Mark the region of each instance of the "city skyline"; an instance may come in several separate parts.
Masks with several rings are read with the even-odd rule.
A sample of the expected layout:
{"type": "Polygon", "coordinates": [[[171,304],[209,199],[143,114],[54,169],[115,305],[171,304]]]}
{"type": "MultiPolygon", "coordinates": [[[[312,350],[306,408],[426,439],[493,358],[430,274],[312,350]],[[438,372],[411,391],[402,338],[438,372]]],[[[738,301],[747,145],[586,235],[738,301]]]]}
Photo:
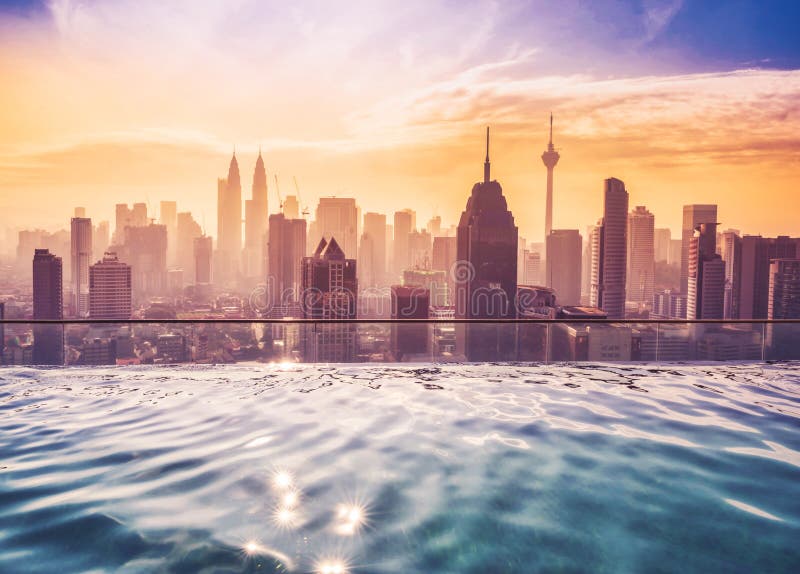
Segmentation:
{"type": "MultiPolygon", "coordinates": [[[[412,205],[421,221],[440,214],[446,227],[456,222],[464,192],[476,179],[473,133],[485,124],[493,125],[493,152],[504,160],[495,170],[525,238],[543,241],[544,217],[528,205],[544,205],[545,184],[539,155],[548,141],[549,113],[555,113],[554,140],[561,157],[555,177],[553,227],[585,229],[602,209],[596,183],[613,174],[629,185],[632,205],[645,205],[674,236],[681,228],[680,204],[720,203],[720,223],[762,235],[796,234],[795,213],[771,207],[790,203],[798,174],[795,105],[800,96],[800,78],[794,40],[749,34],[740,46],[724,46],[722,31],[736,31],[754,9],[748,2],[730,8],[729,16],[692,3],[656,3],[590,7],[565,4],[559,14],[528,1],[504,7],[478,2],[466,4],[458,16],[445,4],[410,5],[399,17],[411,19],[421,9],[429,12],[415,36],[389,49],[372,34],[396,32],[389,15],[345,4],[330,22],[301,4],[287,14],[281,6],[242,4],[184,11],[148,3],[133,5],[126,2],[107,3],[101,10],[87,2],[15,3],[0,8],[0,65],[8,79],[0,138],[1,227],[63,228],[63,214],[82,204],[93,221],[111,220],[114,203],[175,201],[216,238],[214,179],[224,174],[218,163],[236,146],[243,174],[251,174],[260,146],[270,184],[276,172],[286,189],[296,175],[303,190],[302,207],[313,207],[321,196],[354,197],[364,212],[391,213],[412,205]],[[236,33],[245,40],[272,30],[261,15],[283,16],[299,29],[303,48],[289,41],[277,64],[274,39],[244,55],[218,40],[236,33]],[[443,35],[460,48],[451,61],[425,59],[440,46],[430,26],[431,12],[452,18],[443,35]],[[556,28],[575,44],[568,53],[555,51],[549,42],[556,28]],[[164,80],[155,92],[130,87],[146,81],[164,80]],[[271,68],[270,80],[256,79],[252,71],[265,65],[271,68]],[[514,25],[511,20],[536,11],[538,18],[514,25]],[[318,84],[324,84],[330,97],[319,106],[318,84]],[[385,78],[385,65],[398,65],[397,77],[385,78]],[[166,71],[187,82],[183,87],[162,76],[166,71]],[[68,70],[85,80],[81,87],[63,73],[68,70]],[[478,35],[466,33],[477,20],[483,24],[478,35]],[[135,34],[153,22],[160,23],[139,37],[135,34]],[[340,42],[336,50],[327,49],[332,38],[340,42]],[[615,54],[599,65],[597,55],[615,54]],[[370,30],[342,38],[365,25],[370,30]],[[702,31],[712,38],[704,43],[697,38],[702,31]],[[120,61],[100,55],[106,50],[120,61]],[[209,66],[194,66],[198,57],[209,66]]],[[[278,212],[274,186],[268,185],[271,213],[278,212]]],[[[756,13],[774,29],[783,29],[775,17],[756,13]]]]}

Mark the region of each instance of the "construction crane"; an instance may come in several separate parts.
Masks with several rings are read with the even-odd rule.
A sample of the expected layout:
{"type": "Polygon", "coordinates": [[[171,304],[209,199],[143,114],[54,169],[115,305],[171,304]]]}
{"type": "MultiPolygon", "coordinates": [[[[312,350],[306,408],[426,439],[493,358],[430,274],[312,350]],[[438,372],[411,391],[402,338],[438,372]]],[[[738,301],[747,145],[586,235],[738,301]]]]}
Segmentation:
{"type": "Polygon", "coordinates": [[[275,182],[277,197],[278,195],[279,204],[281,212],[283,211],[283,201],[280,192],[277,173],[275,174],[274,175],[275,182]]]}
{"type": "MultiPolygon", "coordinates": [[[[301,204],[301,198],[299,186],[296,177],[297,176],[293,176],[297,195],[298,204],[301,204]]],[[[302,209],[301,213],[304,217],[309,214],[309,210],[307,206],[303,208],[302,209]]]]}

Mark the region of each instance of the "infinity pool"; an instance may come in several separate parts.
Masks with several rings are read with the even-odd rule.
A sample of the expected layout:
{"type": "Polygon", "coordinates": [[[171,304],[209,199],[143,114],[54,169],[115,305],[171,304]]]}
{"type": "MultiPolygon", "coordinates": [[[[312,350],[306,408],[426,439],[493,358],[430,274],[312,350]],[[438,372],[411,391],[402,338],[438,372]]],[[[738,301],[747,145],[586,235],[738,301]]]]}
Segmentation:
{"type": "Polygon", "coordinates": [[[800,364],[626,367],[599,365],[460,365],[433,367],[395,366],[275,366],[0,369],[0,572],[220,572],[429,573],[632,572],[800,572],[800,364]]]}

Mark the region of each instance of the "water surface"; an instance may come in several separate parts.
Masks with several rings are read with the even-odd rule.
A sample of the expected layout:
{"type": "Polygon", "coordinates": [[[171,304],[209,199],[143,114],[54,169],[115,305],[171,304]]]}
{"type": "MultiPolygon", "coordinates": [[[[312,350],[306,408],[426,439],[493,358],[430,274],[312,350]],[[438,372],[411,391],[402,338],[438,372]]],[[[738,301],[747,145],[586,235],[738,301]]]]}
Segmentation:
{"type": "Polygon", "coordinates": [[[104,368],[0,368],[0,572],[468,572],[800,572],[800,364],[724,366],[498,365],[394,366],[197,366],[104,368]]]}

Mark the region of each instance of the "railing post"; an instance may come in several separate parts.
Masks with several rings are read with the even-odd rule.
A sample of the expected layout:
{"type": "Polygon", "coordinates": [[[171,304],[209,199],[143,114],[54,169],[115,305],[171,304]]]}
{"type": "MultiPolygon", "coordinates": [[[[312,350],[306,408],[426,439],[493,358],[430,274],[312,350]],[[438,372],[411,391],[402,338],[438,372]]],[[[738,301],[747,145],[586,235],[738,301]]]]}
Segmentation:
{"type": "Polygon", "coordinates": [[[655,359],[656,363],[658,363],[660,359],[660,323],[656,323],[656,340],[655,359]]]}
{"type": "Polygon", "coordinates": [[[762,328],[762,332],[761,353],[761,360],[763,363],[766,359],[766,355],[765,351],[766,347],[766,321],[761,323],[762,328]]]}

